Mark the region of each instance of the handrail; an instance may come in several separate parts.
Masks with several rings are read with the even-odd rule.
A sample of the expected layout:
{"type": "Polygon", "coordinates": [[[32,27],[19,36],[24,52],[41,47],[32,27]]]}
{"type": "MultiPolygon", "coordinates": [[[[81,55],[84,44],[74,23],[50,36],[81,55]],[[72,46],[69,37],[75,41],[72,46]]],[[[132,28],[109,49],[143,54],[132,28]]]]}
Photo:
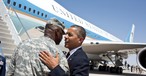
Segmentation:
{"type": "Polygon", "coordinates": [[[14,41],[15,45],[17,45],[22,41],[16,29],[16,28],[13,23],[9,15],[10,15],[8,10],[6,6],[3,1],[4,0],[1,0],[0,3],[1,8],[0,9],[0,13],[1,13],[4,20],[5,21],[7,22],[7,26],[9,27],[10,32],[12,36],[12,38],[15,42],[14,41]]]}
{"type": "Polygon", "coordinates": [[[24,29],[24,30],[26,33],[29,39],[30,39],[30,37],[27,31],[19,17],[15,10],[12,8],[12,9],[16,15],[16,16],[18,19],[23,28],[22,28],[19,32],[19,34],[22,30],[23,29],[24,29]]]}

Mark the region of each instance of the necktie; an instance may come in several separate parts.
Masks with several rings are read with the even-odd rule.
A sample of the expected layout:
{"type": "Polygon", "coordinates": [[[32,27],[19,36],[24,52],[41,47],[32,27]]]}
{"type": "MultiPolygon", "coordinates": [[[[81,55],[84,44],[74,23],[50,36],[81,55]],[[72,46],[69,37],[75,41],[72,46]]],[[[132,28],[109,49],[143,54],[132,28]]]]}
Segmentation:
{"type": "Polygon", "coordinates": [[[70,54],[70,52],[68,52],[66,56],[66,58],[68,58],[70,54]]]}

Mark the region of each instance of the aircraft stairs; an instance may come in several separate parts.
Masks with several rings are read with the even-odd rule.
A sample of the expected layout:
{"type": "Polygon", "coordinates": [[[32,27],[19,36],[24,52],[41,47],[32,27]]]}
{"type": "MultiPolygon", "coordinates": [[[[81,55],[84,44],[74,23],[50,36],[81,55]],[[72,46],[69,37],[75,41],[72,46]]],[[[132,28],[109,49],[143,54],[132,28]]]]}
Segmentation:
{"type": "Polygon", "coordinates": [[[2,48],[2,52],[0,52],[1,53],[6,57],[6,62],[8,63],[9,62],[11,57],[14,52],[14,50],[16,47],[21,41],[21,39],[18,32],[17,33],[16,28],[13,23],[9,15],[8,7],[7,9],[6,7],[3,2],[4,1],[0,1],[0,8],[1,6],[0,11],[0,40],[1,42],[0,47],[2,48]]]}
{"type": "Polygon", "coordinates": [[[16,46],[13,39],[12,40],[12,36],[10,32],[9,27],[8,27],[6,22],[2,19],[2,16],[0,16],[0,38],[2,51],[4,55],[7,59],[10,59],[10,57],[14,51],[14,50],[16,46]]]}

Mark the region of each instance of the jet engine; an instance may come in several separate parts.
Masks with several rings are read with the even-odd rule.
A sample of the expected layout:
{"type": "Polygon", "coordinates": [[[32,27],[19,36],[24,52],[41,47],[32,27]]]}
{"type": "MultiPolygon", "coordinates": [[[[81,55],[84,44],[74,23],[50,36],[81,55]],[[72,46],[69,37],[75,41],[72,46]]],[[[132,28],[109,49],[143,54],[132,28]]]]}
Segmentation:
{"type": "Polygon", "coordinates": [[[138,52],[137,58],[137,62],[140,67],[141,68],[146,71],[146,47],[142,49],[138,52]]]}

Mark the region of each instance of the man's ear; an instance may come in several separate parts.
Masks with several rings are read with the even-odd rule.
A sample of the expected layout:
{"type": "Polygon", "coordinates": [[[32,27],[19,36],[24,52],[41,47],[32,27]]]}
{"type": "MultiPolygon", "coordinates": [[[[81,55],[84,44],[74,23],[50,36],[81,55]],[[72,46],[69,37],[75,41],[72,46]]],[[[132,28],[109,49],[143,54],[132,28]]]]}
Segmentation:
{"type": "Polygon", "coordinates": [[[82,43],[84,40],[84,38],[80,38],[79,41],[79,43],[82,43]]]}

